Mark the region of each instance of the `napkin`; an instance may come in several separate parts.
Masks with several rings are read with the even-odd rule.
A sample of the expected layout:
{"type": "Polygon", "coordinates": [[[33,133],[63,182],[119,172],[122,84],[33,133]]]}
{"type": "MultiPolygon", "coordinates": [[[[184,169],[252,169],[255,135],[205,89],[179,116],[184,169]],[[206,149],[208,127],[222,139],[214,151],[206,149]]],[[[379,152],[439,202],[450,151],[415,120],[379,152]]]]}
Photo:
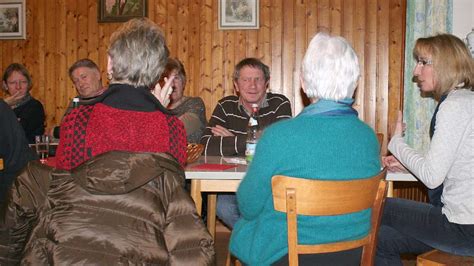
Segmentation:
{"type": "Polygon", "coordinates": [[[191,169],[200,170],[224,170],[232,168],[234,168],[238,165],[232,164],[216,164],[202,163],[204,164],[199,164],[191,167],[191,169]]]}

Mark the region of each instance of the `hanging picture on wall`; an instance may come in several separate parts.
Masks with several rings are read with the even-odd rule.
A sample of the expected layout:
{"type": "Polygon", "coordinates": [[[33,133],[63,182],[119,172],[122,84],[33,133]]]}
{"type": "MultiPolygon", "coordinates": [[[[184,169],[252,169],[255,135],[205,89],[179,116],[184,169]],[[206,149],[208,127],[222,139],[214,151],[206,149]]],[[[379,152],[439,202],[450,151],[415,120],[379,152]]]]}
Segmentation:
{"type": "Polygon", "coordinates": [[[147,0],[98,0],[98,22],[122,22],[127,21],[132,18],[145,17],[147,16],[147,0]]]}
{"type": "Polygon", "coordinates": [[[25,0],[0,0],[0,39],[26,39],[26,33],[25,10],[25,0]]]}
{"type": "Polygon", "coordinates": [[[259,0],[218,0],[219,6],[219,29],[259,29],[259,0]]]}

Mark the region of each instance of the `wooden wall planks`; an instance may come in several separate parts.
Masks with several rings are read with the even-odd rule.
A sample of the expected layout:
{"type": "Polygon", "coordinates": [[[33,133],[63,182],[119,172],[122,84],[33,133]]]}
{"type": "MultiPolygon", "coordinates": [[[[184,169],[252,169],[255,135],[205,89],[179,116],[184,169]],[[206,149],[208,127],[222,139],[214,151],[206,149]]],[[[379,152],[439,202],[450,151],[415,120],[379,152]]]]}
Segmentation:
{"type": "MultiPolygon", "coordinates": [[[[403,71],[404,37],[406,0],[260,0],[260,29],[222,31],[217,29],[218,5],[217,0],[149,0],[149,18],[161,25],[165,33],[172,56],[178,56],[183,62],[188,73],[187,94],[202,97],[206,105],[208,118],[220,97],[233,93],[232,73],[234,65],[245,56],[259,57],[270,66],[272,75],[270,90],[285,94],[292,102],[296,114],[306,105],[299,84],[300,64],[309,40],[318,31],[325,31],[344,36],[353,46],[359,57],[362,70],[355,106],[363,119],[377,131],[387,135],[389,121],[394,121],[397,109],[401,106],[403,91],[403,71]]],[[[12,62],[22,62],[31,71],[34,82],[32,94],[45,104],[48,126],[59,123],[63,113],[75,91],[66,70],[78,58],[89,57],[100,65],[104,82],[106,78],[107,47],[110,35],[121,23],[97,23],[97,0],[36,0],[27,2],[27,40],[0,40],[0,62],[2,70],[12,62]]]]}

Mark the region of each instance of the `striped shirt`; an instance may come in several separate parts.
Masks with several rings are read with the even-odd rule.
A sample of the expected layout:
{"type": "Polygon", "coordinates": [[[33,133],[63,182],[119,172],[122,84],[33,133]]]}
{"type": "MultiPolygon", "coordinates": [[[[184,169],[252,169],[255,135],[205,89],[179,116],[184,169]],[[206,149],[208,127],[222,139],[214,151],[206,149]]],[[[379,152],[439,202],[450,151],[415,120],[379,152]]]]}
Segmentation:
{"type": "MultiPolygon", "coordinates": [[[[240,103],[238,96],[232,95],[220,100],[215,108],[207,126],[201,139],[201,142],[205,147],[204,155],[234,156],[244,156],[246,147],[247,128],[249,116],[245,109],[240,103]],[[216,126],[217,124],[227,129],[236,136],[226,137],[212,135],[211,128],[216,126]]],[[[259,110],[259,127],[262,129],[271,124],[282,119],[292,118],[290,101],[284,95],[271,93],[267,93],[266,98],[259,110]]]]}

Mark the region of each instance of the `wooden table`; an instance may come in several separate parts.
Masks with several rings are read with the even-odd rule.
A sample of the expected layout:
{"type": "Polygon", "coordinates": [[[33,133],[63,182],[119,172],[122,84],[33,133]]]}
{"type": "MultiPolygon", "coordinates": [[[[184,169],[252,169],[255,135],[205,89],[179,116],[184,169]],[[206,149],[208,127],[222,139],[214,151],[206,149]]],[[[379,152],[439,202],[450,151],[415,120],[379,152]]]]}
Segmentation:
{"type": "MultiPolygon", "coordinates": [[[[224,192],[236,192],[240,182],[245,175],[248,166],[240,164],[233,168],[222,170],[201,170],[193,169],[194,166],[205,163],[210,164],[228,164],[223,157],[217,156],[201,156],[198,161],[187,166],[185,170],[186,178],[191,180],[191,196],[195,202],[198,213],[201,214],[202,208],[202,192],[208,192],[207,213],[207,227],[212,236],[215,237],[216,209],[216,203],[217,193],[224,192]]],[[[388,196],[393,196],[393,181],[416,181],[417,179],[412,175],[408,173],[392,173],[388,172],[386,178],[389,182],[389,187],[388,196]]]]}

